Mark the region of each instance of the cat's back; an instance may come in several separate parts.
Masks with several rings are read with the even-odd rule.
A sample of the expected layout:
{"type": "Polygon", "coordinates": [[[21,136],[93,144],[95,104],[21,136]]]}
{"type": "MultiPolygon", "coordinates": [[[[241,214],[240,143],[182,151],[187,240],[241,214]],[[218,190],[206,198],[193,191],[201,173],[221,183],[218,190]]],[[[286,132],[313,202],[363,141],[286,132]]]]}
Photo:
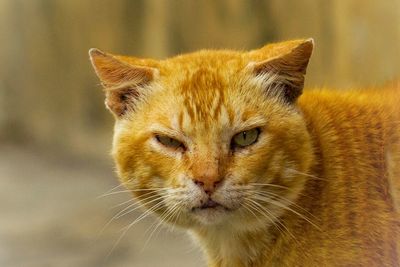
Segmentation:
{"type": "MultiPolygon", "coordinates": [[[[336,256],[341,255],[342,259],[355,253],[361,256],[369,254],[360,261],[375,267],[378,262],[388,266],[397,261],[400,254],[399,229],[400,185],[400,87],[392,86],[387,88],[364,90],[343,91],[321,90],[305,91],[298,101],[298,105],[307,122],[309,130],[314,141],[316,156],[316,175],[324,179],[318,190],[320,203],[314,209],[316,217],[321,218],[322,231],[330,236],[332,240],[324,240],[326,247],[337,251],[336,256]]],[[[306,188],[307,194],[316,194],[317,190],[311,185],[306,188]]]]}
{"type": "Polygon", "coordinates": [[[385,87],[361,90],[339,91],[327,90],[316,90],[306,91],[299,100],[299,105],[308,123],[310,130],[319,144],[322,153],[326,155],[337,164],[351,162],[353,167],[364,165],[364,169],[368,169],[368,164],[382,164],[382,172],[389,181],[390,192],[397,210],[400,211],[400,81],[385,87]]]}
{"type": "Polygon", "coordinates": [[[399,143],[400,117],[400,82],[389,87],[361,90],[337,91],[326,89],[305,91],[300,98],[298,103],[301,110],[304,114],[309,126],[316,130],[320,130],[319,134],[327,134],[336,135],[334,130],[346,130],[339,133],[340,137],[351,139],[356,142],[361,142],[356,138],[367,135],[370,136],[369,141],[375,137],[375,140],[383,140],[386,147],[399,143]],[[358,135],[354,136],[355,130],[358,135]]]}

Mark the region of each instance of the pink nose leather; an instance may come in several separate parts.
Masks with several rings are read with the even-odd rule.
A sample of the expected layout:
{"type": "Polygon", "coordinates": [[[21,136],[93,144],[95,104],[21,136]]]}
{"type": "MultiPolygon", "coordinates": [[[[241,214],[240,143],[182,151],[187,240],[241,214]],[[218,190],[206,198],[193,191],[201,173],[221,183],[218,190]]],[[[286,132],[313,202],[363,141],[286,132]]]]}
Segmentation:
{"type": "Polygon", "coordinates": [[[203,188],[206,193],[210,193],[214,191],[216,186],[221,182],[221,177],[218,171],[218,165],[214,163],[215,164],[211,163],[207,162],[209,163],[202,163],[196,164],[192,170],[193,180],[194,183],[200,187],[203,188]]]}

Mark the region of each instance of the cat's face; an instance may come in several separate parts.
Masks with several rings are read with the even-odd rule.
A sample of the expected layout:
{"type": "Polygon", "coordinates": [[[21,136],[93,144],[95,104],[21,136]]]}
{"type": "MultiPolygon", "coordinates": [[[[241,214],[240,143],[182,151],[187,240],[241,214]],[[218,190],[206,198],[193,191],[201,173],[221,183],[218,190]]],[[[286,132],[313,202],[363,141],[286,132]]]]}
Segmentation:
{"type": "Polygon", "coordinates": [[[203,51],[162,61],[141,61],[137,59],[110,56],[96,51],[92,53],[92,59],[97,71],[107,90],[107,105],[116,118],[113,153],[121,181],[146,208],[155,212],[162,220],[187,227],[209,227],[227,225],[242,229],[268,224],[276,220],[297,196],[305,181],[303,173],[309,168],[312,158],[310,139],[305,124],[294,103],[295,99],[301,92],[303,75],[311,52],[312,41],[298,41],[269,47],[247,53],[220,51],[203,51]]]}

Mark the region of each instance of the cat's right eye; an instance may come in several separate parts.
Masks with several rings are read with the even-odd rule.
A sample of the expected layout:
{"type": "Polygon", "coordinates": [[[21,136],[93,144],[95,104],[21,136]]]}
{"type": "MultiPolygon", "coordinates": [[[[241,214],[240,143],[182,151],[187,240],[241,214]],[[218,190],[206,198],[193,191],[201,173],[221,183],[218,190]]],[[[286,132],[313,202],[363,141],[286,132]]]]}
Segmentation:
{"type": "Polygon", "coordinates": [[[168,136],[160,135],[156,135],[156,140],[161,144],[167,147],[171,148],[176,149],[180,148],[185,149],[185,147],[183,143],[175,139],[168,136]]]}
{"type": "Polygon", "coordinates": [[[243,131],[237,134],[232,138],[231,145],[232,147],[236,147],[243,148],[251,145],[255,143],[257,140],[260,133],[260,129],[259,128],[256,128],[245,131],[243,131]]]}

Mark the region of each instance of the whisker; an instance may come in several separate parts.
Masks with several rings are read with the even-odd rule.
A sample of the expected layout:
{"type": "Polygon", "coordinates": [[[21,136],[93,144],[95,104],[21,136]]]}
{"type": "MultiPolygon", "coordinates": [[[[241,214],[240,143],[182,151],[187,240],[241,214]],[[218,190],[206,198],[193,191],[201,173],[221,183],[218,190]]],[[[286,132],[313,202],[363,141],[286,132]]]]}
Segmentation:
{"type": "Polygon", "coordinates": [[[302,172],[299,171],[291,168],[286,168],[289,170],[298,174],[306,176],[314,179],[317,180],[327,181],[327,180],[313,175],[302,172]]]}
{"type": "Polygon", "coordinates": [[[301,193],[296,191],[291,188],[286,186],[273,184],[267,183],[249,183],[249,185],[256,186],[263,186],[274,187],[284,189],[289,191],[294,192],[302,196],[310,198],[310,196],[301,193]]]}
{"type": "MultiPolygon", "coordinates": [[[[258,206],[258,207],[266,212],[275,219],[278,224],[283,227],[288,234],[298,243],[299,243],[295,236],[293,234],[278,218],[274,215],[273,215],[271,211],[270,211],[265,207],[260,204],[256,201],[250,198],[248,200],[252,202],[253,204],[258,206]]],[[[273,224],[275,222],[270,218],[267,216],[266,216],[273,224]]]]}
{"type": "Polygon", "coordinates": [[[97,198],[101,198],[107,196],[117,194],[129,192],[136,192],[149,191],[160,192],[168,190],[178,190],[180,189],[169,188],[163,187],[165,188],[149,188],[137,189],[133,189],[118,191],[112,192],[105,194],[103,194],[97,197],[97,198]]]}
{"type": "MultiPolygon", "coordinates": [[[[256,205],[267,212],[275,218],[279,224],[280,224],[299,246],[299,249],[305,253],[307,253],[306,252],[301,245],[300,241],[296,238],[294,234],[290,231],[288,227],[284,224],[275,216],[269,212],[267,208],[261,205],[261,204],[254,200],[250,198],[245,198],[252,202],[256,205]]],[[[271,221],[270,217],[269,220],[271,221]]],[[[279,230],[278,226],[277,229],[279,230]]],[[[283,231],[279,231],[282,232],[283,234],[283,231]]]]}
{"type": "MultiPolygon", "coordinates": [[[[121,206],[130,202],[137,201],[137,197],[133,197],[128,200],[116,205],[111,208],[111,209],[121,206]]],[[[151,192],[147,192],[144,194],[140,195],[140,197],[144,197],[152,194],[154,194],[157,192],[149,191],[151,192]]]]}
{"type": "Polygon", "coordinates": [[[117,215],[116,219],[118,219],[140,208],[146,207],[145,206],[160,200],[164,198],[166,196],[162,196],[154,195],[156,196],[151,196],[147,198],[146,199],[150,199],[149,201],[145,202],[144,203],[145,199],[141,201],[142,202],[136,202],[123,210],[118,214],[117,215]],[[132,209],[128,210],[131,206],[135,206],[133,205],[138,205],[138,206],[132,209]],[[154,199],[151,199],[154,198],[154,197],[158,197],[154,199]]]}
{"type": "Polygon", "coordinates": [[[176,223],[179,218],[180,214],[181,216],[182,210],[183,209],[179,209],[174,220],[172,224],[172,228],[175,229],[175,227],[176,223]]]}
{"type": "Polygon", "coordinates": [[[251,203],[248,203],[248,205],[265,217],[276,227],[279,232],[284,233],[284,232],[281,227],[281,223],[276,216],[275,216],[268,210],[261,205],[257,203],[257,202],[250,198],[245,198],[251,203]],[[272,216],[273,218],[269,217],[272,216]],[[275,218],[276,222],[274,220],[275,218]],[[278,223],[280,224],[277,224],[278,223]]]}
{"type": "Polygon", "coordinates": [[[243,207],[248,211],[257,219],[259,219],[259,218],[252,210],[245,201],[241,206],[243,207]]]}
{"type": "Polygon", "coordinates": [[[118,188],[126,185],[131,183],[131,180],[127,181],[129,182],[122,182],[120,183],[116,186],[110,189],[103,193],[104,194],[106,194],[113,191],[114,190],[118,188]]]}
{"type": "Polygon", "coordinates": [[[135,201],[135,200],[134,198],[130,198],[130,199],[121,203],[115,205],[110,208],[112,209],[122,206],[131,202],[135,201]]]}
{"type": "Polygon", "coordinates": [[[158,211],[156,210],[160,209],[160,205],[158,204],[162,204],[162,202],[159,203],[154,206],[158,206],[157,208],[153,207],[148,210],[143,214],[137,218],[134,222],[130,223],[127,227],[125,227],[122,229],[123,231],[120,235],[118,239],[116,241],[108,254],[107,253],[106,259],[109,258],[109,257],[115,249],[116,247],[132,226],[143,219],[149,215],[153,212],[158,211]]]}
{"type": "Polygon", "coordinates": [[[96,199],[112,195],[123,193],[131,192],[131,190],[124,190],[120,191],[112,192],[105,194],[103,194],[95,198],[98,198],[96,199]]]}
{"type": "Polygon", "coordinates": [[[142,199],[134,198],[131,199],[130,202],[134,201],[135,202],[131,204],[126,207],[117,213],[104,225],[99,234],[100,236],[104,231],[108,226],[109,226],[111,222],[124,216],[135,211],[136,210],[145,207],[145,206],[164,198],[167,194],[166,192],[157,193],[153,192],[149,192],[142,195],[148,195],[146,196],[148,197],[142,199]],[[150,193],[154,194],[152,195],[148,196],[150,193]],[[131,207],[135,207],[131,209],[130,210],[131,207]]]}
{"type": "MultiPolygon", "coordinates": [[[[128,225],[121,229],[122,233],[114,244],[112,248],[107,257],[109,257],[115,248],[132,226],[138,223],[150,215],[165,207],[165,196],[186,190],[181,188],[163,187],[165,188],[138,189],[130,190],[131,192],[138,191],[152,191],[144,194],[141,196],[146,196],[146,198],[140,199],[136,202],[127,206],[121,211],[116,214],[107,224],[104,228],[115,219],[117,219],[140,208],[158,201],[160,201],[149,208],[148,208],[139,216],[132,222],[128,224],[128,225]],[[131,209],[129,208],[134,207],[131,209]]],[[[179,203],[176,203],[173,207],[164,211],[161,216],[161,221],[158,223],[160,224],[166,220],[172,218],[177,214],[179,209],[177,208],[179,203]]],[[[157,225],[146,242],[147,243],[160,225],[157,225]]],[[[125,204],[130,202],[124,201],[125,204]]]]}
{"type": "Polygon", "coordinates": [[[307,210],[302,207],[289,199],[281,195],[266,191],[259,191],[253,190],[255,191],[251,191],[252,193],[268,197],[272,196],[277,197],[289,203],[289,204],[294,206],[305,212],[316,220],[318,221],[320,220],[307,210]]]}
{"type": "Polygon", "coordinates": [[[266,198],[262,196],[258,195],[258,197],[256,194],[255,198],[264,202],[270,203],[287,210],[292,212],[297,215],[301,218],[309,223],[319,230],[322,231],[322,229],[308,218],[304,215],[291,208],[286,205],[284,205],[278,201],[276,201],[270,198],[266,198]]]}
{"type": "Polygon", "coordinates": [[[151,214],[162,208],[165,203],[163,202],[165,201],[160,201],[160,202],[156,204],[152,207],[144,212],[144,213],[139,216],[131,223],[127,226],[126,226],[121,230],[125,231],[132,227],[135,224],[139,222],[150,215],[151,214]]]}
{"type": "MultiPolygon", "coordinates": [[[[120,218],[127,214],[132,212],[138,209],[143,207],[145,204],[149,204],[155,201],[152,200],[146,203],[135,202],[129,205],[122,210],[117,213],[103,226],[98,235],[100,236],[111,223],[112,222],[115,220],[120,218]],[[127,210],[136,205],[137,205],[139,205],[138,206],[128,211],[127,210]]],[[[159,197],[154,200],[158,200],[164,198],[159,196],[159,197]]],[[[156,196],[153,196],[146,198],[143,200],[150,199],[152,198],[150,197],[154,197],[156,196]]]]}
{"type": "Polygon", "coordinates": [[[179,203],[175,203],[172,208],[165,210],[169,212],[167,212],[164,216],[162,215],[160,216],[160,220],[154,229],[150,234],[150,235],[146,241],[144,247],[145,248],[151,239],[153,235],[156,231],[162,224],[163,223],[167,222],[167,219],[169,219],[174,216],[174,215],[177,209],[178,210],[180,203],[178,202],[179,203]]]}
{"type": "Polygon", "coordinates": [[[273,184],[267,183],[249,183],[249,185],[252,185],[265,186],[275,187],[285,189],[290,189],[290,188],[286,186],[273,184]]]}

